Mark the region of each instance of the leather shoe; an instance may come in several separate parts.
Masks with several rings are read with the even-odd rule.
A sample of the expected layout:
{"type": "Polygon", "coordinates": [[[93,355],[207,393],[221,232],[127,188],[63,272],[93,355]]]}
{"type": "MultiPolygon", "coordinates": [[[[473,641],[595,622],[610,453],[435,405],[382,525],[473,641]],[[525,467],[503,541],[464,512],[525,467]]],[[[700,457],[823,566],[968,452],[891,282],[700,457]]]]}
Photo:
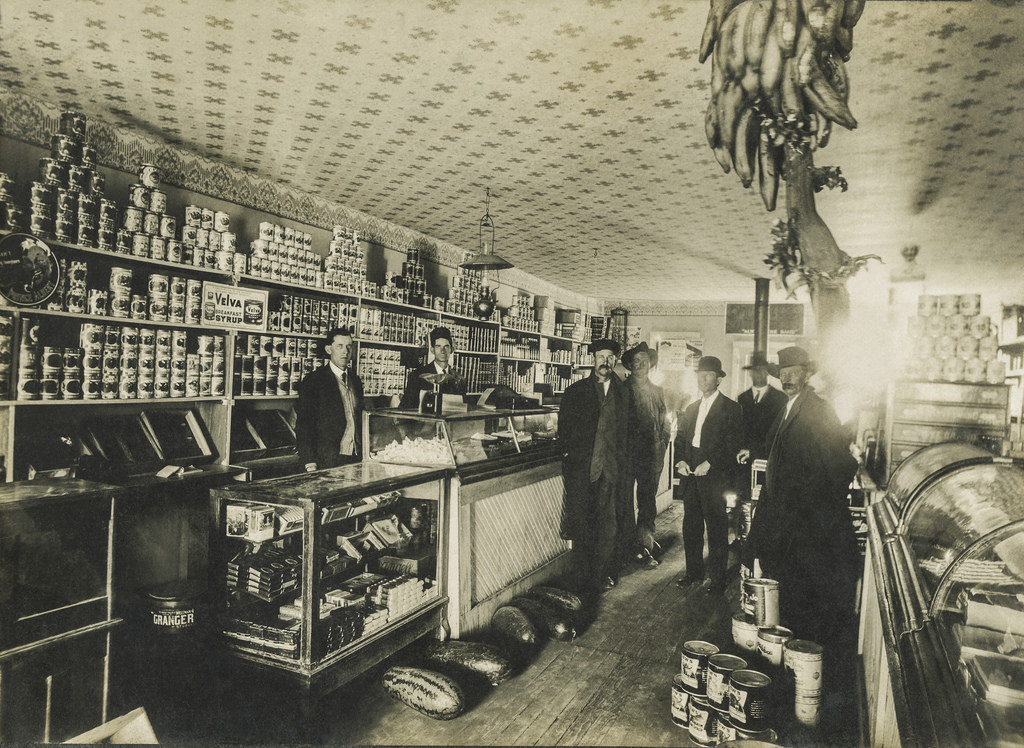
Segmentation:
{"type": "Polygon", "coordinates": [[[717,581],[709,580],[706,584],[704,588],[708,595],[717,596],[724,595],[728,584],[724,581],[717,581]]]}
{"type": "Polygon", "coordinates": [[[694,576],[686,575],[676,579],[675,581],[676,585],[682,588],[687,588],[701,583],[701,579],[694,576]]]}
{"type": "Polygon", "coordinates": [[[616,580],[611,577],[606,577],[602,585],[602,590],[607,591],[612,589],[617,585],[616,580]]]}
{"type": "Polygon", "coordinates": [[[643,547],[635,556],[636,561],[642,566],[647,569],[653,569],[658,567],[659,563],[653,556],[650,551],[643,547]]]}

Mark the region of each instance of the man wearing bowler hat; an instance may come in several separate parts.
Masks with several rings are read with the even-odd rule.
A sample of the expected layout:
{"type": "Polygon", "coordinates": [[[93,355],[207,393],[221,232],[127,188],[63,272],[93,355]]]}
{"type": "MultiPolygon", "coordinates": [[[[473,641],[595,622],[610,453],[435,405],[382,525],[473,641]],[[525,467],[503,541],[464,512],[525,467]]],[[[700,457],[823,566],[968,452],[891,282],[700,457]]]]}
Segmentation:
{"type": "Polygon", "coordinates": [[[786,404],[788,398],[784,392],[770,385],[768,381],[769,371],[769,364],[764,353],[757,351],[751,355],[748,365],[742,368],[750,373],[752,386],[740,394],[737,399],[742,409],[744,430],[743,447],[737,456],[737,461],[741,464],[748,464],[752,460],[766,459],[767,455],[765,444],[767,433],[779,412],[786,404]]]}
{"type": "Polygon", "coordinates": [[[681,477],[680,485],[684,509],[682,530],[686,565],[684,575],[675,581],[682,587],[700,584],[711,594],[721,594],[725,591],[728,554],[728,525],[726,507],[726,493],[735,490],[738,482],[736,456],[742,444],[742,414],[740,405],[719,392],[719,384],[726,375],[717,356],[702,356],[696,369],[698,388],[702,397],[685,408],[676,439],[676,471],[681,477]],[[708,540],[707,580],[704,579],[705,565],[703,557],[705,526],[708,540]]]}
{"type": "Polygon", "coordinates": [[[590,349],[594,355],[594,368],[591,375],[570,385],[562,397],[558,422],[558,440],[563,459],[564,499],[561,527],[562,537],[572,541],[572,562],[575,585],[581,593],[599,593],[613,588],[617,583],[622,551],[617,541],[619,514],[626,503],[620,500],[629,396],[613,370],[621,348],[614,340],[603,339],[592,342],[590,349]]]}
{"type": "Polygon", "coordinates": [[[435,385],[430,379],[437,377],[440,381],[438,387],[440,393],[454,395],[466,395],[466,381],[462,374],[450,364],[450,358],[453,352],[452,334],[447,327],[440,326],[433,329],[429,335],[430,347],[434,360],[412,370],[409,374],[405,390],[400,402],[402,408],[419,408],[421,391],[433,391],[435,385]]]}
{"type": "Polygon", "coordinates": [[[779,350],[777,375],[789,400],[767,433],[766,445],[768,453],[766,480],[753,519],[749,539],[755,574],[779,581],[779,623],[793,630],[796,637],[816,641],[825,647],[825,671],[835,678],[837,670],[853,681],[853,673],[839,668],[842,663],[848,669],[852,660],[841,655],[855,650],[856,641],[855,593],[860,565],[859,555],[846,497],[858,464],[849,451],[850,440],[831,406],[807,385],[816,367],[804,349],[794,346],[779,350]]]}

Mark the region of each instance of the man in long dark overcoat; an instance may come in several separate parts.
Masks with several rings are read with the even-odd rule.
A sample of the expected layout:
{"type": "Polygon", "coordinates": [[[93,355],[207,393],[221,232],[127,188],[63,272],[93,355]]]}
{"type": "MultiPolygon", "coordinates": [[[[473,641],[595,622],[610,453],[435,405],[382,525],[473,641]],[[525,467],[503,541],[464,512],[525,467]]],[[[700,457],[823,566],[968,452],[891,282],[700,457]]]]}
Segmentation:
{"type": "Polygon", "coordinates": [[[574,581],[580,592],[598,592],[615,587],[622,553],[617,546],[617,516],[624,508],[618,499],[627,421],[627,396],[623,384],[612,371],[621,348],[616,341],[599,339],[589,346],[595,357],[593,374],[568,386],[562,398],[558,424],[558,438],[563,459],[562,468],[565,490],[561,532],[563,537],[572,541],[572,560],[574,581]]]}
{"type": "Polygon", "coordinates": [[[855,593],[861,564],[846,496],[858,464],[849,451],[850,440],[831,406],[807,385],[816,367],[803,349],[795,346],[779,350],[778,375],[790,400],[769,431],[766,443],[768,454],[765,483],[753,520],[749,540],[755,563],[755,573],[778,581],[780,624],[793,630],[795,638],[808,639],[826,646],[826,666],[839,663],[832,658],[855,644],[850,634],[856,632],[855,593]]]}

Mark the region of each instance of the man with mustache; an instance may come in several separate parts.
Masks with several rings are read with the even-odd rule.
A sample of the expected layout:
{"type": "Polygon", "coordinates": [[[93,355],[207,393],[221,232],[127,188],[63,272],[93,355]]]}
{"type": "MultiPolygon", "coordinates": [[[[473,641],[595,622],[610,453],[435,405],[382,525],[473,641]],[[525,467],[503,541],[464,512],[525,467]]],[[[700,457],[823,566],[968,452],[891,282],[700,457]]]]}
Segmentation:
{"type": "Polygon", "coordinates": [[[779,350],[777,375],[789,400],[770,428],[765,442],[768,455],[766,478],[748,536],[756,575],[778,580],[780,624],[792,629],[796,638],[813,640],[825,647],[825,678],[830,681],[840,672],[852,682],[854,673],[839,669],[851,667],[851,658],[843,656],[855,651],[855,592],[861,564],[846,497],[858,464],[849,451],[850,441],[831,406],[807,384],[816,368],[804,349],[794,346],[779,350]]]}
{"type": "Polygon", "coordinates": [[[621,561],[621,550],[617,542],[618,515],[624,508],[624,502],[618,500],[624,459],[623,454],[628,413],[628,398],[623,384],[612,371],[621,348],[616,341],[604,339],[592,342],[590,349],[594,356],[594,368],[591,375],[570,385],[562,396],[558,425],[558,438],[563,460],[562,469],[565,489],[561,528],[562,537],[572,541],[572,564],[575,585],[583,593],[607,591],[616,585],[621,561]]]}
{"type": "Polygon", "coordinates": [[[676,469],[680,477],[684,511],[682,528],[686,567],[684,576],[675,581],[681,588],[701,583],[710,594],[721,594],[726,590],[728,561],[728,523],[725,493],[735,490],[738,482],[736,457],[742,442],[742,415],[740,405],[718,391],[720,380],[726,376],[718,357],[704,356],[699,360],[696,372],[701,398],[685,409],[676,440],[676,469]],[[705,565],[703,556],[705,527],[708,547],[707,571],[708,579],[704,580],[705,565]]]}

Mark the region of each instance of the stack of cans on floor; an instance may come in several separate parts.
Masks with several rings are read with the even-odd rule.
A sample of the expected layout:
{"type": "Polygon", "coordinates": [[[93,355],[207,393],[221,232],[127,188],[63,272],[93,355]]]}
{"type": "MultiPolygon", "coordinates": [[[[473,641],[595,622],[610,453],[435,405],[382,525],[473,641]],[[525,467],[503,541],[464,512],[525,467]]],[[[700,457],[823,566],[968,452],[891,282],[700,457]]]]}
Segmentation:
{"type": "Polygon", "coordinates": [[[713,745],[733,740],[774,740],[778,735],[772,727],[772,679],[764,673],[748,668],[748,661],[740,656],[719,651],[718,645],[704,641],[694,640],[684,643],[681,661],[681,671],[674,681],[672,691],[672,720],[676,724],[687,729],[690,739],[701,745],[713,745]]]}

